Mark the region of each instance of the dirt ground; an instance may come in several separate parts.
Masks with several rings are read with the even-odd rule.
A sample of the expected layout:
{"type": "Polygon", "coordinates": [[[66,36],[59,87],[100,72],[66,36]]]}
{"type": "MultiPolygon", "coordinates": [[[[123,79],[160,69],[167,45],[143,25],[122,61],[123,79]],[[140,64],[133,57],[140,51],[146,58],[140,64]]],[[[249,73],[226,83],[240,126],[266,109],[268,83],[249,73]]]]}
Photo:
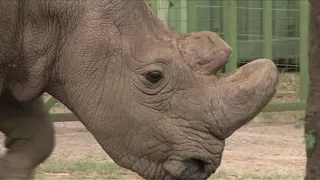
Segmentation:
{"type": "Polygon", "coordinates": [[[264,173],[285,172],[291,174],[304,174],[306,157],[305,156],[305,149],[303,139],[303,128],[296,128],[294,123],[278,124],[267,125],[253,122],[238,131],[226,141],[226,145],[222,163],[220,167],[221,169],[235,171],[240,171],[248,173],[264,173]]]}
{"type": "MultiPolygon", "coordinates": [[[[227,140],[222,162],[218,170],[219,171],[233,172],[256,173],[281,172],[299,174],[304,174],[305,158],[305,153],[303,139],[303,128],[296,128],[295,123],[269,124],[253,121],[236,132],[227,140]]],[[[112,160],[108,158],[106,154],[98,144],[93,137],[80,122],[65,122],[63,123],[55,123],[56,129],[56,134],[57,142],[56,147],[52,155],[53,158],[74,158],[86,156],[90,156],[95,158],[112,160]]],[[[1,140],[3,140],[3,136],[1,136],[1,140]]]]}

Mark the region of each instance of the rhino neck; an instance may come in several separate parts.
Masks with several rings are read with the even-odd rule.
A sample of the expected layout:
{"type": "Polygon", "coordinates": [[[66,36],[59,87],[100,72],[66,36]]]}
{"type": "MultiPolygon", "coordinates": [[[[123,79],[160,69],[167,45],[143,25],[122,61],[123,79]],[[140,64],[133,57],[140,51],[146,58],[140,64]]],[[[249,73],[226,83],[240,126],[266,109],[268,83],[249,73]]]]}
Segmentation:
{"type": "Polygon", "coordinates": [[[0,6],[0,17],[1,15],[0,22],[1,26],[0,27],[0,96],[3,89],[11,87],[10,79],[6,77],[14,74],[15,70],[17,64],[21,64],[22,44],[23,37],[22,39],[23,26],[22,26],[24,18],[23,17],[23,7],[20,1],[1,1],[0,6]]]}
{"type": "MultiPolygon", "coordinates": [[[[8,77],[4,80],[0,78],[0,87],[2,83],[4,88],[10,89],[15,97],[21,101],[27,101],[39,97],[50,82],[50,78],[54,69],[54,64],[59,60],[60,52],[63,47],[64,42],[67,38],[67,34],[70,34],[76,23],[66,23],[75,21],[71,20],[77,16],[77,13],[67,18],[65,13],[69,5],[63,9],[64,4],[61,2],[58,3],[50,1],[9,1],[4,1],[3,7],[4,11],[2,11],[2,6],[0,6],[0,12],[4,14],[1,19],[0,23],[6,27],[0,27],[0,31],[1,39],[5,39],[4,45],[0,45],[0,52],[1,65],[5,67],[3,72],[0,72],[1,77],[8,77]],[[6,52],[5,57],[1,57],[2,52],[6,52]]],[[[76,9],[81,11],[80,7],[76,9]]]]}

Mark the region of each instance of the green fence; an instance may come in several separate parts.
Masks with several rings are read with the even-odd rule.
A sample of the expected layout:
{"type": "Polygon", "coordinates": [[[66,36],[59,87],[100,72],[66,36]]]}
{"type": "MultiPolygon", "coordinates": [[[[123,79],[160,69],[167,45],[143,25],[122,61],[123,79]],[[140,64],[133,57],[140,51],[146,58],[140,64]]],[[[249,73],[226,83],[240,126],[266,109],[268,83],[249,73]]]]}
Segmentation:
{"type": "MultiPolygon", "coordinates": [[[[308,93],[308,48],[309,26],[309,5],[307,1],[295,0],[148,0],[152,9],[162,21],[166,23],[176,31],[182,34],[197,31],[212,31],[218,33],[233,49],[233,55],[225,67],[223,71],[228,72],[232,71],[238,67],[254,59],[261,58],[268,58],[274,61],[279,69],[280,73],[280,84],[276,95],[268,106],[263,111],[267,112],[304,110],[308,93]]],[[[46,107],[50,112],[54,121],[76,120],[71,112],[64,107],[54,99],[50,98],[46,103],[46,107]],[[54,108],[66,109],[64,113],[54,113],[54,108]]]]}
{"type": "Polygon", "coordinates": [[[182,34],[197,31],[212,31],[218,33],[233,49],[233,55],[224,70],[229,72],[250,61],[259,58],[268,58],[273,60],[281,72],[280,77],[280,83],[277,94],[270,104],[263,111],[279,111],[304,110],[308,91],[308,47],[309,25],[309,5],[307,1],[295,0],[148,0],[153,10],[161,19],[178,32],[182,34]]]}

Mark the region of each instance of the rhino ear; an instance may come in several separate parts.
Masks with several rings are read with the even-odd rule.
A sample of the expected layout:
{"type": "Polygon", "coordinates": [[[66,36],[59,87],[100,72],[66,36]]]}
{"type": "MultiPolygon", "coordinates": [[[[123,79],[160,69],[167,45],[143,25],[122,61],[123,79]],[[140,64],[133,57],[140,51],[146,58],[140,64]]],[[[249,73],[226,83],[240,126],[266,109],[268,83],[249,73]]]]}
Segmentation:
{"type": "Polygon", "coordinates": [[[228,60],[231,55],[232,51],[231,47],[224,41],[215,33],[211,32],[198,32],[196,33],[192,33],[185,35],[181,36],[178,41],[178,47],[180,51],[182,57],[187,64],[195,71],[200,74],[207,75],[211,75],[216,73],[223,65],[227,63],[228,60]]]}

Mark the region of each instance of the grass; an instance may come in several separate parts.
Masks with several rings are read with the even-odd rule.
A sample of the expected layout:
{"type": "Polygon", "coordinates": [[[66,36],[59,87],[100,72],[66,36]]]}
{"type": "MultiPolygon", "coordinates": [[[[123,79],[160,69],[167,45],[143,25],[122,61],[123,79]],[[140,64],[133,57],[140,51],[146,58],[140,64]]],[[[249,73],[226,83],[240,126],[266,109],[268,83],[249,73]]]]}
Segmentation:
{"type": "MultiPolygon", "coordinates": [[[[104,161],[86,157],[87,158],[73,159],[49,159],[39,167],[36,171],[35,179],[40,180],[75,180],[73,179],[100,180],[106,179],[110,180],[112,179],[119,180],[124,180],[143,179],[131,171],[125,169],[120,167],[114,163],[104,160],[104,161]]],[[[275,179],[280,180],[290,180],[303,179],[302,175],[298,175],[290,174],[283,172],[268,173],[264,174],[259,173],[255,174],[250,174],[243,172],[229,172],[218,169],[218,172],[212,175],[209,179],[211,180],[215,179],[232,180],[246,180],[250,179],[273,180],[275,179]]]]}
{"type": "Polygon", "coordinates": [[[278,89],[280,93],[298,93],[299,91],[300,85],[299,80],[300,82],[300,78],[299,73],[280,73],[279,76],[279,84],[278,89]]]}
{"type": "Polygon", "coordinates": [[[303,120],[305,116],[305,112],[303,111],[288,111],[284,112],[261,112],[253,121],[270,124],[289,123],[293,123],[300,124],[304,122],[303,120]]]}
{"type": "Polygon", "coordinates": [[[118,180],[125,179],[133,179],[138,176],[134,174],[134,173],[130,171],[120,167],[116,164],[112,162],[99,160],[93,158],[89,158],[85,157],[86,158],[72,159],[50,159],[41,165],[36,171],[35,179],[43,180],[52,179],[64,180],[79,179],[120,179],[118,180]]]}
{"type": "Polygon", "coordinates": [[[299,73],[280,73],[279,76],[279,84],[277,90],[277,92],[275,96],[272,100],[272,102],[297,102],[299,101],[299,97],[300,81],[299,73]]]}
{"type": "Polygon", "coordinates": [[[279,172],[262,174],[250,174],[242,172],[232,173],[224,171],[220,171],[210,177],[210,180],[216,179],[223,180],[221,179],[226,180],[301,180],[305,178],[301,175],[295,175],[283,172],[279,172]]]}

